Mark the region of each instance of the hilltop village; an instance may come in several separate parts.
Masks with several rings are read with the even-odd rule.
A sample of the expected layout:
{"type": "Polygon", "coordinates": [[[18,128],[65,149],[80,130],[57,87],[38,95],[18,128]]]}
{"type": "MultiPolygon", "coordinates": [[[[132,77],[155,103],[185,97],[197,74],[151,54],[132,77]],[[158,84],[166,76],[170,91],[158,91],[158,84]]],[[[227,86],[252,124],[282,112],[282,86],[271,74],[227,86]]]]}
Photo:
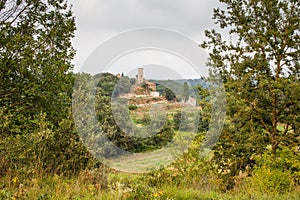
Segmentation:
{"type": "MultiPolygon", "coordinates": [[[[165,90],[164,92],[160,91],[157,90],[157,83],[150,81],[146,80],[144,77],[144,68],[138,68],[138,73],[136,76],[135,80],[135,84],[132,85],[129,92],[121,92],[118,96],[119,98],[130,99],[135,102],[146,102],[150,103],[150,101],[161,102],[178,103],[184,106],[186,105],[192,106],[196,106],[197,102],[195,98],[190,97],[185,101],[181,100],[179,103],[179,99],[174,95],[176,94],[171,94],[175,97],[167,98],[166,95],[165,90]]],[[[120,79],[125,75],[117,74],[116,76],[120,79]]]]}
{"type": "MultiPolygon", "coordinates": [[[[144,78],[144,69],[142,68],[138,68],[138,74],[136,77],[136,81],[134,85],[131,88],[129,93],[122,93],[118,96],[121,98],[125,98],[142,97],[159,97],[160,95],[160,93],[156,91],[156,83],[152,82],[149,81],[144,78]]],[[[121,78],[120,74],[117,74],[117,78],[121,78]]]]}

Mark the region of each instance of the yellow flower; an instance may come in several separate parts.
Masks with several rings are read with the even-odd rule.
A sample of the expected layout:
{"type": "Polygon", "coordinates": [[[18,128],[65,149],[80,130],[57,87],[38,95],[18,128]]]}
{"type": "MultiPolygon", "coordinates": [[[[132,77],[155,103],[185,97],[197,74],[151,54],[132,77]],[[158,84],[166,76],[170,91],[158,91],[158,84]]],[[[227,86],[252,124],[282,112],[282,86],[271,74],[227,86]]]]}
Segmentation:
{"type": "Polygon", "coordinates": [[[13,184],[15,184],[19,181],[18,177],[14,177],[12,180],[13,184]]]}
{"type": "Polygon", "coordinates": [[[156,197],[159,197],[163,195],[165,193],[162,191],[160,191],[156,193],[152,196],[156,197]]]}
{"type": "Polygon", "coordinates": [[[130,196],[131,195],[127,192],[123,194],[124,199],[125,198],[129,198],[130,196]]]}
{"type": "Polygon", "coordinates": [[[89,190],[92,191],[94,190],[94,186],[91,184],[89,184],[88,187],[89,190]]]}

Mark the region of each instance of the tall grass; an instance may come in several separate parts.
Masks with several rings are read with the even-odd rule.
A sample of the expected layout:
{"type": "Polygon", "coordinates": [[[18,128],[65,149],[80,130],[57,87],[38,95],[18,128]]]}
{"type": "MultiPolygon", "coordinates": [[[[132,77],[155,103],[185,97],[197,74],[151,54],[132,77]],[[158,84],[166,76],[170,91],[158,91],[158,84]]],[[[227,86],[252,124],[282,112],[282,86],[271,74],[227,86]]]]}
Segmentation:
{"type": "MultiPolygon", "coordinates": [[[[153,182],[149,181],[149,175],[136,175],[121,173],[111,173],[102,177],[98,174],[92,171],[84,171],[77,177],[71,178],[67,178],[60,175],[49,176],[40,174],[41,175],[29,179],[21,180],[17,177],[10,178],[6,176],[1,178],[0,185],[0,199],[8,199],[12,200],[23,199],[43,200],[50,199],[60,200],[69,199],[81,199],[85,200],[98,199],[108,200],[129,199],[175,199],[173,200],[181,199],[218,200],[220,199],[229,200],[233,199],[240,200],[252,199],[257,200],[281,200],[283,199],[296,200],[300,199],[300,193],[296,191],[279,195],[280,194],[251,194],[251,188],[244,184],[234,190],[225,192],[213,190],[204,190],[200,188],[195,188],[188,185],[177,185],[173,182],[155,185],[153,182]]],[[[161,177],[163,180],[165,177],[161,177]]]]}

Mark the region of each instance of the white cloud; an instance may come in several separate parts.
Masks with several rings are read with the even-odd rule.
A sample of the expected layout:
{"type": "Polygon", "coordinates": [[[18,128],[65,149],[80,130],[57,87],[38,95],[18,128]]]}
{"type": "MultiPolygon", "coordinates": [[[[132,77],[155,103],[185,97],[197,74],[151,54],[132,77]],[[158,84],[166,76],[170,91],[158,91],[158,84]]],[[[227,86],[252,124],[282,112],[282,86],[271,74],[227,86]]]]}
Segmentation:
{"type": "Polygon", "coordinates": [[[73,40],[74,47],[77,49],[77,54],[74,61],[77,71],[87,57],[98,45],[115,35],[121,32],[137,28],[146,27],[159,27],[176,30],[185,34],[200,43],[200,41],[204,39],[204,30],[213,27],[212,14],[213,8],[219,6],[218,0],[85,0],[87,1],[70,0],[70,2],[73,6],[74,13],[76,17],[77,29],[76,36],[73,40]]]}

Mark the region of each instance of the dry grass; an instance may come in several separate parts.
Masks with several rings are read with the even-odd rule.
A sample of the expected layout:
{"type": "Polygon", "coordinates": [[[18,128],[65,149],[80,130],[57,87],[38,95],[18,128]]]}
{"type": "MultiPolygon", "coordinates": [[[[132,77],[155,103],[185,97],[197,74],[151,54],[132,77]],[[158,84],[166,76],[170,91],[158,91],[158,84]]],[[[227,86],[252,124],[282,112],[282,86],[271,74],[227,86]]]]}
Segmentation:
{"type": "Polygon", "coordinates": [[[108,160],[109,164],[109,166],[117,170],[125,172],[136,173],[140,173],[155,170],[165,166],[169,164],[173,161],[173,149],[171,148],[164,148],[152,152],[144,153],[137,153],[108,160]]]}

